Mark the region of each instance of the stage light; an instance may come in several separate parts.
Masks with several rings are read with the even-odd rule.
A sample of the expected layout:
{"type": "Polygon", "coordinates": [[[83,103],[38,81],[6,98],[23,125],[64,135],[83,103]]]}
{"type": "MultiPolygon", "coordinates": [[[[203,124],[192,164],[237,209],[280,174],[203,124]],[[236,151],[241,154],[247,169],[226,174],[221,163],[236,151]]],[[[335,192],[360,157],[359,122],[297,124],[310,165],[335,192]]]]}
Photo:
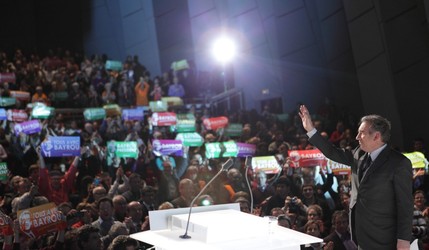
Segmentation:
{"type": "Polygon", "coordinates": [[[214,41],[212,49],[212,52],[215,59],[223,64],[230,62],[234,57],[236,53],[236,47],[234,42],[230,39],[226,37],[222,37],[214,41]]]}

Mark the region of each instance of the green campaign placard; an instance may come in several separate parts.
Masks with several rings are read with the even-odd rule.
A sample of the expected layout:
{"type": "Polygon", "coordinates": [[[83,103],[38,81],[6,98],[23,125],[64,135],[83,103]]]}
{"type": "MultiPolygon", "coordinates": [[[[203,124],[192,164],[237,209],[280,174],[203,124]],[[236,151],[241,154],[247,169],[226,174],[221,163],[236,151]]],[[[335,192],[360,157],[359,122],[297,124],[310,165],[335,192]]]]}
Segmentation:
{"type": "Polygon", "coordinates": [[[195,117],[193,114],[189,113],[187,114],[178,114],[176,115],[177,119],[176,126],[175,124],[176,131],[180,133],[189,132],[194,132],[196,131],[195,122],[195,117]]]}
{"type": "Polygon", "coordinates": [[[13,97],[0,97],[0,106],[3,107],[12,106],[16,104],[16,99],[13,97]]]}
{"type": "Polygon", "coordinates": [[[53,95],[53,100],[56,101],[64,101],[68,99],[68,92],[64,91],[60,91],[62,92],[56,92],[52,93],[53,95]]]}
{"type": "Polygon", "coordinates": [[[152,112],[163,112],[168,110],[168,106],[166,102],[162,101],[150,101],[149,104],[149,106],[152,112]]]}
{"type": "Polygon", "coordinates": [[[44,106],[37,106],[32,109],[31,115],[33,118],[42,119],[46,119],[53,116],[55,111],[56,110],[52,107],[44,106]]]}
{"type": "Polygon", "coordinates": [[[226,141],[228,142],[223,142],[223,145],[225,149],[225,152],[223,152],[222,157],[236,157],[238,153],[238,149],[237,144],[233,141],[226,141]]]}
{"type": "Polygon", "coordinates": [[[117,157],[130,158],[137,158],[138,156],[138,149],[137,142],[135,141],[116,141],[115,144],[115,154],[117,157]]]}
{"type": "Polygon", "coordinates": [[[221,149],[221,143],[217,142],[213,143],[206,143],[205,145],[206,153],[206,157],[210,159],[213,158],[219,158],[222,150],[221,149]]]}
{"type": "Polygon", "coordinates": [[[84,115],[85,119],[89,121],[94,120],[100,120],[105,118],[106,117],[106,113],[105,109],[101,108],[89,108],[84,111],[84,115]]]}
{"type": "Polygon", "coordinates": [[[241,136],[243,129],[243,125],[238,123],[232,123],[228,125],[229,126],[225,128],[225,134],[229,136],[241,136]]]}
{"type": "Polygon", "coordinates": [[[179,133],[176,137],[175,139],[178,140],[182,141],[182,142],[184,146],[197,147],[203,145],[204,141],[204,140],[201,135],[195,132],[191,132],[193,133],[179,133]]]}
{"type": "Polygon", "coordinates": [[[8,172],[7,163],[5,162],[0,162],[0,181],[4,181],[8,180],[8,172]]]}
{"type": "Polygon", "coordinates": [[[106,70],[110,70],[121,71],[123,67],[123,65],[121,61],[107,60],[105,64],[105,66],[106,70]]]}

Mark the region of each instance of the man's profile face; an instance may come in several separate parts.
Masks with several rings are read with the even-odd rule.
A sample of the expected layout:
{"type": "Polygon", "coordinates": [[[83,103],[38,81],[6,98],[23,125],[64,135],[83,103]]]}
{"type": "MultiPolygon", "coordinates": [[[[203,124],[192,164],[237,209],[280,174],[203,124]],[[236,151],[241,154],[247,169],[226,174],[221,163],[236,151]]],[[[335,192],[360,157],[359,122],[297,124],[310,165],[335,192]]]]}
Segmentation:
{"type": "Polygon", "coordinates": [[[366,122],[362,122],[362,123],[359,127],[357,137],[356,135],[356,140],[358,140],[360,146],[363,151],[367,152],[371,152],[377,148],[378,144],[376,138],[377,140],[377,132],[379,135],[379,132],[371,131],[370,126],[371,125],[366,122]]]}

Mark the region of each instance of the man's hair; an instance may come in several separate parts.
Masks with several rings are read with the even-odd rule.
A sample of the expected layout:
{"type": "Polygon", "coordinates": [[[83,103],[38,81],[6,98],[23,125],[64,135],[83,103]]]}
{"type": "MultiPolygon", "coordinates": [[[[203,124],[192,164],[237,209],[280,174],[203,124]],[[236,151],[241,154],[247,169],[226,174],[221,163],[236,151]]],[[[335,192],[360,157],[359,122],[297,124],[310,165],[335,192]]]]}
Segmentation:
{"type": "Polygon", "coordinates": [[[101,198],[100,198],[97,203],[97,209],[101,208],[100,207],[100,204],[103,202],[109,202],[112,208],[114,207],[113,204],[113,203],[112,199],[106,196],[105,196],[101,198]]]}
{"type": "Polygon", "coordinates": [[[370,125],[369,130],[370,133],[377,132],[381,133],[381,139],[384,143],[388,143],[390,141],[391,131],[391,125],[390,121],[383,117],[378,115],[368,115],[361,118],[359,125],[365,122],[370,125]]]}
{"type": "Polygon", "coordinates": [[[342,217],[347,219],[348,221],[349,217],[348,213],[344,210],[338,210],[336,211],[332,214],[332,226],[335,227],[335,225],[337,218],[341,218],[342,217]]]}
{"type": "Polygon", "coordinates": [[[77,236],[77,242],[80,249],[82,249],[85,247],[81,244],[84,242],[88,242],[89,238],[91,233],[98,233],[99,231],[100,230],[96,227],[91,225],[84,225],[78,229],[77,236]]]}
{"type": "Polygon", "coordinates": [[[130,246],[138,247],[139,246],[138,241],[132,238],[127,235],[120,235],[116,237],[115,237],[110,245],[109,244],[108,250],[125,250],[130,246]]]}

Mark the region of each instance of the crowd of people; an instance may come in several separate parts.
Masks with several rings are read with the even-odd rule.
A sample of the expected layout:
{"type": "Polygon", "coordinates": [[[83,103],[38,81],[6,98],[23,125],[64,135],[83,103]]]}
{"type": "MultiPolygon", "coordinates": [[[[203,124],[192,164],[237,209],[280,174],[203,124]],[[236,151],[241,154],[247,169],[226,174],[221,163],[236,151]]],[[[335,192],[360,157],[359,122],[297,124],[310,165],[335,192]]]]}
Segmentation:
{"type": "MultiPolygon", "coordinates": [[[[0,184],[0,201],[2,217],[7,219],[13,231],[1,236],[3,249],[39,249],[43,248],[66,249],[143,249],[149,245],[132,239],[128,236],[133,233],[150,230],[149,211],[189,207],[195,196],[218,171],[226,158],[210,159],[206,157],[204,145],[199,147],[184,147],[184,156],[155,156],[151,143],[152,139],[175,139],[175,132],[165,127],[150,126],[147,116],[141,121],[122,120],[120,116],[109,116],[102,120],[90,121],[63,113],[58,113],[41,121],[42,131],[33,134],[15,133],[14,128],[15,121],[3,120],[0,129],[0,161],[7,163],[8,175],[0,184]],[[19,211],[51,202],[55,204],[65,225],[59,231],[34,238],[24,234],[17,218],[19,211]],[[80,157],[44,157],[39,146],[48,136],[80,136],[80,157]],[[139,154],[137,158],[119,158],[109,155],[107,142],[112,141],[137,141],[139,154]]],[[[329,167],[314,167],[300,168],[292,167],[288,150],[306,150],[315,148],[308,140],[307,132],[303,129],[298,109],[290,112],[288,120],[281,120],[267,108],[261,113],[243,110],[231,111],[227,114],[211,114],[209,109],[197,110],[194,105],[187,113],[193,113],[196,119],[196,132],[202,136],[205,143],[232,140],[256,145],[256,156],[275,155],[282,170],[275,175],[246,168],[243,158],[234,158],[234,167],[214,181],[193,205],[200,206],[214,204],[239,203],[241,211],[258,216],[276,216],[279,225],[324,239],[325,245],[302,246],[306,249],[358,249],[351,238],[349,230],[350,179],[348,175],[335,175],[329,167]],[[237,136],[229,136],[224,133],[207,129],[203,123],[203,119],[220,115],[227,116],[230,123],[242,124],[242,133],[237,136]],[[246,183],[246,175],[250,180],[250,187],[246,183]]],[[[185,98],[189,96],[193,82],[186,70],[165,72],[162,76],[152,77],[136,56],[126,58],[120,71],[106,68],[107,56],[94,56],[90,58],[64,50],[50,51],[45,57],[35,54],[26,55],[19,49],[12,56],[0,51],[0,73],[14,73],[15,81],[0,83],[0,98],[11,97],[11,91],[20,91],[32,93],[29,101],[18,100],[10,109],[28,110],[28,103],[41,102],[56,108],[79,109],[114,104],[124,107],[148,106],[150,101],[156,101],[165,96],[185,98]]],[[[321,104],[313,122],[320,134],[339,148],[351,149],[357,146],[356,136],[357,122],[351,115],[340,112],[332,103],[321,104]]],[[[423,169],[414,174],[414,200],[415,208],[412,235],[426,243],[428,212],[426,200],[429,189],[429,181],[423,169]]],[[[423,140],[419,139],[412,150],[424,152],[423,140]]]]}

